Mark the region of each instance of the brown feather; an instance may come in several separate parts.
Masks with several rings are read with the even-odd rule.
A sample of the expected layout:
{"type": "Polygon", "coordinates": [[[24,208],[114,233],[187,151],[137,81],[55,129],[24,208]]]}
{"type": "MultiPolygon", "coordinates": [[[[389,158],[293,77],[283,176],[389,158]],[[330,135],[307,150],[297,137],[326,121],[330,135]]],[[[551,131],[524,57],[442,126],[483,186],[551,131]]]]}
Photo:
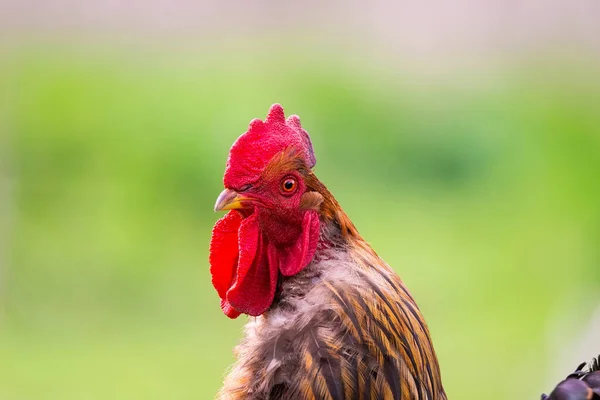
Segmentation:
{"type": "Polygon", "coordinates": [[[361,237],[351,221],[328,190],[291,149],[274,158],[264,172],[264,176],[293,170],[302,173],[307,189],[301,200],[301,208],[319,210],[321,221],[321,240],[312,263],[296,276],[281,277],[275,301],[265,314],[249,321],[245,338],[237,349],[238,360],[225,381],[218,399],[323,399],[340,400],[401,399],[446,400],[438,363],[426,323],[414,300],[398,276],[371,248],[361,237]]]}

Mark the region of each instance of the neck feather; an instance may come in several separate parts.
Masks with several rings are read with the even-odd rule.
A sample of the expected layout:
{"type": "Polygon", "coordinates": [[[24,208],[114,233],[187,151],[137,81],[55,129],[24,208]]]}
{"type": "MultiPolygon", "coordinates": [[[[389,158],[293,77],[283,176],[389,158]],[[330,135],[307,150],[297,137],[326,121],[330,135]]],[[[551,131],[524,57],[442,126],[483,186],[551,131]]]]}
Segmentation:
{"type": "Polygon", "coordinates": [[[353,223],[341,207],[335,198],[327,188],[311,171],[305,177],[305,181],[309,190],[319,193],[322,197],[322,201],[319,208],[319,213],[322,220],[325,224],[324,229],[333,228],[339,231],[341,238],[347,242],[358,241],[362,241],[362,239],[353,223]]]}

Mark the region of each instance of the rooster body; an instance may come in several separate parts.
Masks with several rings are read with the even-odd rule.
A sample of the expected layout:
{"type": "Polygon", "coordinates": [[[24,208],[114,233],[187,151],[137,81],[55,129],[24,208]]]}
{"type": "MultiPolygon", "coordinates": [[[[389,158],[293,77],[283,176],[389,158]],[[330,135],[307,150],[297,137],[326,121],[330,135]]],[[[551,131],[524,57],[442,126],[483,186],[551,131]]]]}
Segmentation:
{"type": "Polygon", "coordinates": [[[237,361],[226,378],[218,399],[336,399],[446,399],[436,356],[427,326],[414,300],[398,276],[365,242],[333,196],[311,171],[315,161],[310,140],[294,115],[285,121],[281,107],[274,104],[265,123],[253,121],[249,130],[232,147],[224,180],[226,188],[217,201],[216,209],[233,210],[215,225],[211,245],[211,273],[225,313],[232,319],[243,313],[255,316],[246,324],[245,337],[236,349],[237,361]],[[270,139],[265,146],[252,147],[256,153],[248,155],[241,151],[249,134],[251,140],[270,139]]]}

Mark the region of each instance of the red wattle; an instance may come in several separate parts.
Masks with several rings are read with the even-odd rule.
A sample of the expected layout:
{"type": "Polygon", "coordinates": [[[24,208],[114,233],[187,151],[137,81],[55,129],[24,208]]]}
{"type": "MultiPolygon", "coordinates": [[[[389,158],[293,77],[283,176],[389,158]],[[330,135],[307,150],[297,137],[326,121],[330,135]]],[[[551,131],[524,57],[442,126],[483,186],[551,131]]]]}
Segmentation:
{"type": "Polygon", "coordinates": [[[226,299],[221,299],[221,308],[225,315],[232,319],[234,319],[238,317],[238,316],[242,314],[236,310],[226,299]]]}
{"type": "Polygon", "coordinates": [[[225,299],[227,293],[234,279],[238,262],[238,231],[243,219],[239,212],[232,210],[219,220],[216,223],[213,229],[210,245],[209,264],[210,262],[210,272],[212,276],[212,283],[219,295],[220,299],[225,299]]]}
{"type": "Polygon", "coordinates": [[[238,211],[231,211],[214,225],[209,258],[213,285],[221,298],[221,309],[230,318],[236,318],[242,313],[254,316],[262,315],[271,305],[274,298],[280,270],[283,276],[294,276],[310,263],[315,253],[319,237],[319,217],[315,211],[307,211],[303,217],[301,234],[293,245],[281,248],[274,246],[260,230],[257,212],[244,219],[238,211]]]}
{"type": "Polygon", "coordinates": [[[280,271],[285,276],[292,276],[298,273],[309,264],[313,257],[317,247],[320,232],[319,217],[316,211],[307,211],[303,217],[301,234],[298,238],[295,243],[290,246],[279,248],[275,248],[275,246],[270,246],[270,252],[276,252],[280,271]]]}
{"type": "Polygon", "coordinates": [[[266,252],[267,244],[263,235],[259,229],[258,218],[256,212],[242,221],[239,231],[239,256],[237,278],[227,293],[227,300],[237,311],[254,316],[261,315],[271,304],[273,300],[277,283],[278,273],[276,266],[270,266],[268,261],[266,252]]]}

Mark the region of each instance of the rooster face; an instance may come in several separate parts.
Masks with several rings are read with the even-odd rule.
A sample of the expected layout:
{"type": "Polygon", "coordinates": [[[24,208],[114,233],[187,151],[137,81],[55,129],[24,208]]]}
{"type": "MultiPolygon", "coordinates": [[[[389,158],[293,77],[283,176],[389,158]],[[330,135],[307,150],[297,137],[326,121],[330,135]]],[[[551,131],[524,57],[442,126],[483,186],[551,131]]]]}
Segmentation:
{"type": "Polygon", "coordinates": [[[221,299],[221,307],[228,317],[234,318],[243,313],[255,316],[264,313],[272,303],[280,274],[286,276],[295,275],[310,263],[316,250],[319,236],[319,222],[317,194],[308,190],[306,179],[315,163],[315,159],[309,136],[301,127],[298,117],[292,115],[286,122],[281,106],[273,105],[265,122],[258,120],[252,121],[248,131],[239,137],[230,150],[224,177],[225,190],[217,198],[214,210],[230,210],[226,216],[217,222],[213,230],[209,257],[213,284],[221,299]]]}
{"type": "Polygon", "coordinates": [[[301,198],[306,189],[303,175],[297,170],[287,170],[278,165],[274,165],[288,157],[295,157],[284,152],[271,161],[268,167],[257,181],[242,185],[240,191],[232,188],[227,188],[218,196],[214,211],[238,209],[245,218],[254,211],[277,218],[294,221],[300,212],[300,206],[301,198]]]}

